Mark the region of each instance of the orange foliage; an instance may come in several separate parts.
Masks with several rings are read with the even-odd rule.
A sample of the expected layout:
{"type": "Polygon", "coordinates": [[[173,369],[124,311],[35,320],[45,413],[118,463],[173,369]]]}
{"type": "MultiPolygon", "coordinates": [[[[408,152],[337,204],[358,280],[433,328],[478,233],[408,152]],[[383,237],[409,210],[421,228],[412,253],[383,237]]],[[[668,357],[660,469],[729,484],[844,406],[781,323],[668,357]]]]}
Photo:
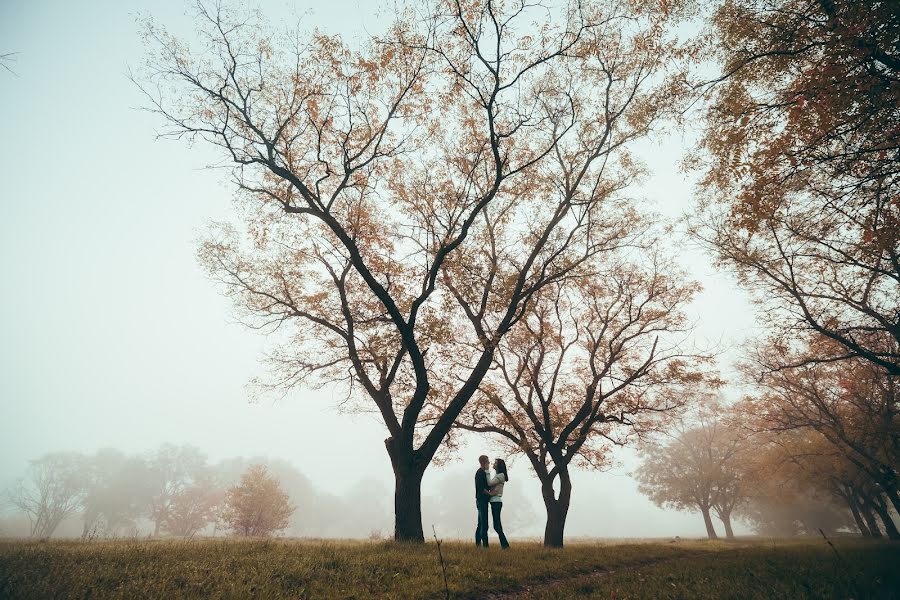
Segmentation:
{"type": "Polygon", "coordinates": [[[229,489],[226,496],[223,519],[238,536],[267,537],[287,527],[291,516],[296,508],[290,504],[288,496],[281,488],[278,480],[268,474],[266,467],[262,465],[252,465],[242,477],[239,484],[229,489]]]}
{"type": "Polygon", "coordinates": [[[835,352],[822,359],[856,355],[900,375],[900,332],[896,319],[900,311],[900,195],[897,166],[900,143],[900,58],[894,44],[900,32],[900,12],[895,1],[725,0],[713,18],[713,49],[724,71],[722,77],[709,83],[712,100],[708,108],[705,133],[695,160],[703,172],[702,188],[705,195],[695,233],[709,244],[722,265],[734,270],[758,296],[768,325],[790,338],[800,330],[812,331],[838,342],[835,352]]]}
{"type": "MultiPolygon", "coordinates": [[[[541,289],[564,280],[623,234],[610,225],[609,212],[621,209],[625,189],[642,173],[627,148],[678,111],[687,94],[684,45],[673,35],[682,2],[659,4],[612,0],[536,5],[479,0],[438,1],[421,10],[400,10],[388,30],[357,45],[319,32],[275,35],[258,16],[217,6],[214,12],[198,7],[204,50],[196,52],[149,21],[146,33],[150,48],[144,87],[154,111],[166,119],[171,137],[201,139],[217,147],[232,164],[247,235],[232,227],[216,228],[199,251],[204,266],[222,282],[248,324],[268,331],[281,329],[284,343],[271,355],[274,376],[262,387],[285,393],[299,385],[342,385],[351,408],[377,409],[389,434],[386,444],[400,486],[415,487],[490,367],[495,349],[541,289]]],[[[399,539],[422,539],[417,507],[401,505],[412,493],[396,495],[399,539]]]]}

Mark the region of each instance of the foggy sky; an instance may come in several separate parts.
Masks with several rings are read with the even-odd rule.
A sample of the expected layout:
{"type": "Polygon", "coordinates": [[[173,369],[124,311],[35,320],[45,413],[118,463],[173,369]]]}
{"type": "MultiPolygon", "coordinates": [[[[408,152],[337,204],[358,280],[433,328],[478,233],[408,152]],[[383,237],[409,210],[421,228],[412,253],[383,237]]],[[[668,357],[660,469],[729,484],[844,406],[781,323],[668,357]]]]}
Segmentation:
{"type": "MultiPolygon", "coordinates": [[[[37,0],[4,0],[0,5],[0,53],[17,52],[16,76],[0,71],[0,447],[0,489],[22,474],[29,459],[56,450],[92,451],[109,445],[131,453],[149,451],[164,441],[197,445],[214,461],[233,456],[264,455],[289,459],[320,488],[345,492],[367,476],[379,479],[392,491],[392,472],[383,444],[386,431],[378,416],[340,414],[338,392],[299,390],[278,402],[249,403],[245,382],[264,372],[259,360],[267,347],[265,338],[233,321],[231,306],[195,261],[196,242],[210,220],[234,220],[231,188],[226,170],[203,169],[221,158],[202,144],[192,149],[179,142],[154,139],[161,120],[137,109],[145,102],[127,76],[129,66],[138,67],[143,53],[134,18],[145,11],[178,34],[191,34],[186,4],[176,0],[92,0],[83,3],[37,0]]],[[[638,493],[628,474],[635,463],[632,452],[620,452],[620,466],[605,474],[576,471],[567,536],[619,536],[704,535],[699,515],[659,510],[638,493]]],[[[754,331],[750,305],[731,279],[715,271],[701,252],[685,246],[679,260],[706,288],[692,308],[700,344],[736,345],[754,331]]],[[[645,143],[641,148],[654,175],[637,194],[640,203],[674,220],[690,207],[691,183],[677,168],[686,141],[674,136],[645,143]]],[[[362,0],[330,0],[326,2],[263,2],[260,8],[273,20],[310,11],[303,23],[352,36],[360,35],[376,4],[362,0]]],[[[446,476],[459,477],[467,487],[477,454],[496,455],[488,438],[473,438],[445,469],[430,468],[424,479],[423,497],[446,476]]],[[[544,528],[539,486],[525,460],[513,461],[504,514],[515,511],[515,498],[528,496],[535,514],[534,536],[544,528]]],[[[365,29],[377,30],[378,20],[369,18],[365,29]]],[[[737,354],[729,349],[724,364],[737,354]]]]}

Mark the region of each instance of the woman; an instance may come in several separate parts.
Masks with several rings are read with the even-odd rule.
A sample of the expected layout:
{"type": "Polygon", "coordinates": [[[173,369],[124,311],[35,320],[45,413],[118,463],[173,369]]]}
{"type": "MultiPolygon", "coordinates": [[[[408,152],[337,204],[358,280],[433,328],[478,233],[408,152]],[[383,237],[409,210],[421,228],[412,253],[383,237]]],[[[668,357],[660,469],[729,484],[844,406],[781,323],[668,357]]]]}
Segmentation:
{"type": "Polygon", "coordinates": [[[502,459],[496,458],[493,464],[495,474],[488,482],[489,487],[491,514],[492,515],[493,527],[499,538],[501,548],[505,549],[509,547],[509,544],[503,530],[501,521],[502,499],[504,485],[509,479],[506,464],[502,459]]]}

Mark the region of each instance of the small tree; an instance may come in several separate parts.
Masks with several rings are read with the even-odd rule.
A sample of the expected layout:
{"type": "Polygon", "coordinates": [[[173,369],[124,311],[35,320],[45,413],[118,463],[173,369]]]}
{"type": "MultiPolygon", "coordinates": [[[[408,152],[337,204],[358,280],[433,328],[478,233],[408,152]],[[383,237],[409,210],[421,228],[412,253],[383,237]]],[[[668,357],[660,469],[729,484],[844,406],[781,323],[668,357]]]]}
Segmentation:
{"type": "Polygon", "coordinates": [[[9,492],[9,502],[29,516],[31,524],[31,536],[43,539],[49,538],[64,519],[81,508],[84,491],[81,474],[83,463],[81,455],[66,453],[51,453],[31,462],[27,475],[9,492]]]}
{"type": "MultiPolygon", "coordinates": [[[[221,516],[224,510],[225,496],[228,488],[238,484],[242,476],[251,465],[261,464],[265,466],[269,474],[278,480],[281,487],[288,495],[292,502],[298,506],[311,507],[315,505],[320,496],[310,479],[288,460],[261,456],[239,457],[222,461],[213,467],[216,480],[221,488],[221,496],[216,514],[219,519],[214,525],[214,533],[222,525],[221,516]]],[[[291,536],[314,535],[323,518],[314,510],[295,511],[288,527],[281,535],[291,536]]]]}
{"type": "Polygon", "coordinates": [[[82,503],[84,522],[82,536],[87,537],[97,534],[113,535],[136,528],[136,520],[147,513],[152,489],[146,461],[142,457],[126,455],[120,451],[112,448],[105,448],[97,451],[94,455],[85,457],[82,472],[84,495],[82,503]]]}
{"type": "Polygon", "coordinates": [[[223,516],[226,523],[239,536],[266,537],[287,527],[296,508],[290,504],[288,496],[282,489],[277,479],[269,475],[264,465],[252,465],[242,477],[240,484],[229,489],[226,498],[226,508],[223,516]]]}
{"type": "Polygon", "coordinates": [[[173,501],[188,488],[208,475],[208,470],[206,456],[197,448],[189,445],[177,446],[170,444],[163,444],[153,454],[148,461],[150,475],[149,481],[152,491],[149,508],[149,517],[154,523],[154,535],[159,535],[165,523],[169,518],[173,501]]]}
{"type": "Polygon", "coordinates": [[[161,524],[163,530],[173,535],[191,537],[217,519],[217,509],[222,503],[225,493],[211,478],[204,478],[185,488],[174,496],[165,519],[161,524]]]}

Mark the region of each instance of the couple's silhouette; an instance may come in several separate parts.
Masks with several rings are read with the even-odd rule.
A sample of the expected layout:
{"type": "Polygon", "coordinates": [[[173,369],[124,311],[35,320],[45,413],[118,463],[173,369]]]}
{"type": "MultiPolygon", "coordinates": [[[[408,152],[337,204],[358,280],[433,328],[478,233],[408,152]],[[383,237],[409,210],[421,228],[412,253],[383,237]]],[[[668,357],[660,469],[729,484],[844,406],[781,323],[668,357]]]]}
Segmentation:
{"type": "Polygon", "coordinates": [[[479,460],[480,465],[475,475],[475,493],[477,513],[477,522],[475,540],[477,546],[488,547],[488,511],[490,510],[493,522],[493,527],[499,538],[501,548],[508,549],[509,545],[502,527],[501,514],[503,504],[502,500],[504,485],[509,479],[505,462],[500,458],[495,459],[493,466],[495,472],[491,475],[489,459],[486,455],[480,455],[479,460]]]}

